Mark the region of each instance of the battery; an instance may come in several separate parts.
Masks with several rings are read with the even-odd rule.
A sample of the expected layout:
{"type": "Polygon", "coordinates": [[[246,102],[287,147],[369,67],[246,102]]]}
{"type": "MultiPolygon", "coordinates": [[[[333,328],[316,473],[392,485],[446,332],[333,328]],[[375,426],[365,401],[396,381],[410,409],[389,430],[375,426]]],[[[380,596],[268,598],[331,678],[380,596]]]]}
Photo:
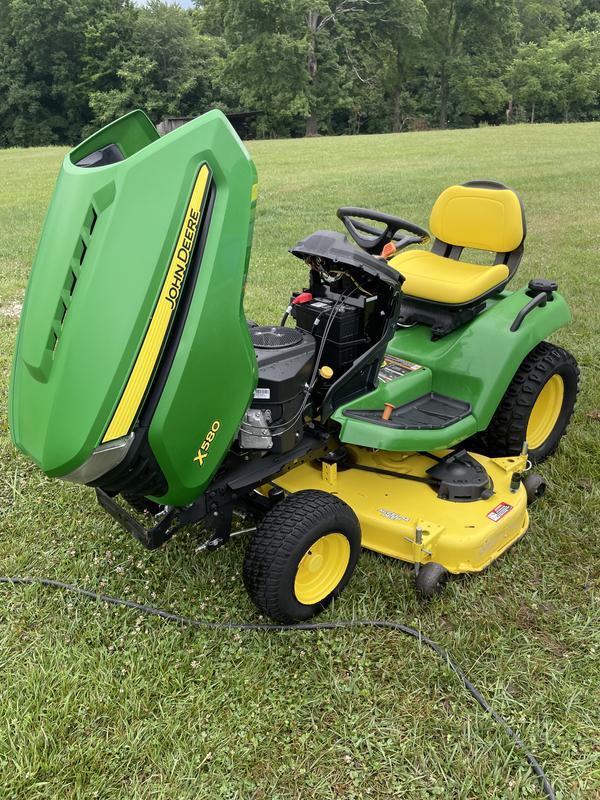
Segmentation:
{"type": "Polygon", "coordinates": [[[365,309],[357,304],[344,303],[336,304],[336,300],[325,297],[321,297],[292,306],[292,315],[295,319],[297,327],[311,333],[317,341],[317,351],[319,350],[324,333],[331,321],[320,363],[328,365],[337,372],[347,369],[366,348],[367,344],[364,329],[365,309]],[[335,314],[332,318],[335,307],[335,314]]]}
{"type": "MultiPolygon", "coordinates": [[[[326,340],[335,342],[339,344],[364,337],[364,309],[347,303],[340,303],[337,308],[326,340]]],[[[294,305],[292,309],[292,315],[295,319],[298,327],[320,338],[328,323],[336,303],[328,298],[316,298],[311,301],[294,305]]]]}

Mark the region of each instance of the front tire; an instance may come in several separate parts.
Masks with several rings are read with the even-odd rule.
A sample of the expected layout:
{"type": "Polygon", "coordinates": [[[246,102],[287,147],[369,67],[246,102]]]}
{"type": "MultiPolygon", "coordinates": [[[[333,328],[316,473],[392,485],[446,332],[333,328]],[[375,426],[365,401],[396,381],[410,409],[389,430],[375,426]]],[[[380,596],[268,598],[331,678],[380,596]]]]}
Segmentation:
{"type": "Polygon", "coordinates": [[[492,457],[518,455],[521,451],[524,441],[528,443],[531,463],[540,463],[554,453],[565,433],[573,413],[579,389],[579,369],[573,356],[562,348],[547,342],[541,342],[522,362],[498,407],[486,431],[478,437],[473,449],[492,457]]]}
{"type": "Polygon", "coordinates": [[[360,526],[356,516],[350,507],[338,498],[325,492],[314,490],[304,490],[287,496],[266,514],[249,544],[244,558],[243,575],[244,583],[251,598],[261,611],[276,621],[284,623],[307,620],[321,612],[342,590],[349,581],[357,562],[361,546],[360,526]]]}

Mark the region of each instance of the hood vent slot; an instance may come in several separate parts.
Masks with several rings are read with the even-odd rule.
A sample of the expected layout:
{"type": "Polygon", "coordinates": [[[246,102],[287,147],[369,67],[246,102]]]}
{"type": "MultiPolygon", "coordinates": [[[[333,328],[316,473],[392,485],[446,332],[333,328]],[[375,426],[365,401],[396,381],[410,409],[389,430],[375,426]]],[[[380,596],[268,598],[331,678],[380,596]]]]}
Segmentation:
{"type": "Polygon", "coordinates": [[[62,329],[66,321],[68,311],[74,295],[79,277],[90,246],[92,237],[98,218],[98,213],[94,207],[90,205],[70,263],[69,268],[56,310],[47,347],[54,357],[59,342],[62,329]]]}
{"type": "Polygon", "coordinates": [[[91,211],[92,215],[91,220],[89,227],[89,232],[90,236],[92,235],[96,222],[98,218],[98,215],[92,205],[91,211]]]}

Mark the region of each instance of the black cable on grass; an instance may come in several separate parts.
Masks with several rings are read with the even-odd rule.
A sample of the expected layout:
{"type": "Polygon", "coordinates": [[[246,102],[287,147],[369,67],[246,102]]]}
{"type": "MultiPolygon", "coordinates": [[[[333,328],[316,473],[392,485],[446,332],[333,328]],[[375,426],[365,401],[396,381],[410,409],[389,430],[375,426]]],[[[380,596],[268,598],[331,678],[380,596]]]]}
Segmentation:
{"type": "Polygon", "coordinates": [[[219,622],[195,619],[129,600],[99,593],[56,580],[32,577],[0,577],[0,584],[23,585],[40,585],[75,593],[93,600],[128,608],[172,622],[193,627],[220,630],[270,631],[275,632],[297,631],[301,632],[355,628],[373,628],[394,630],[414,638],[437,654],[455,674],[462,684],[477,702],[508,735],[523,753],[529,763],[534,774],[540,779],[543,791],[548,800],[556,800],[555,792],[543,769],[533,754],[527,750],[524,742],[503,717],[496,711],[468,678],[462,669],[448,652],[441,646],[418,630],[402,623],[383,620],[352,620],[325,622],[288,624],[268,623],[219,622]]]}

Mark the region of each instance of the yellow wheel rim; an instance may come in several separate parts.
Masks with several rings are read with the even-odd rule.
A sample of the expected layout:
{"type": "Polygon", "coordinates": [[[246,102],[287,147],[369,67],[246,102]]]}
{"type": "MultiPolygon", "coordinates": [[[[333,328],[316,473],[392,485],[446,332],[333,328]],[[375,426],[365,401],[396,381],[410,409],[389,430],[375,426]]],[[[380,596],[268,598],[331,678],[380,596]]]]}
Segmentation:
{"type": "Polygon", "coordinates": [[[549,379],[536,399],[529,418],[526,435],[529,449],[534,450],[542,446],[551,434],[557,422],[562,408],[564,395],[564,383],[561,375],[555,374],[549,379]]]}
{"type": "Polygon", "coordinates": [[[350,544],[347,538],[340,533],[330,533],[319,538],[306,552],[299,563],[296,574],[294,586],[294,593],[299,602],[306,605],[312,605],[325,599],[337,586],[345,574],[350,558],[350,544]]]}

